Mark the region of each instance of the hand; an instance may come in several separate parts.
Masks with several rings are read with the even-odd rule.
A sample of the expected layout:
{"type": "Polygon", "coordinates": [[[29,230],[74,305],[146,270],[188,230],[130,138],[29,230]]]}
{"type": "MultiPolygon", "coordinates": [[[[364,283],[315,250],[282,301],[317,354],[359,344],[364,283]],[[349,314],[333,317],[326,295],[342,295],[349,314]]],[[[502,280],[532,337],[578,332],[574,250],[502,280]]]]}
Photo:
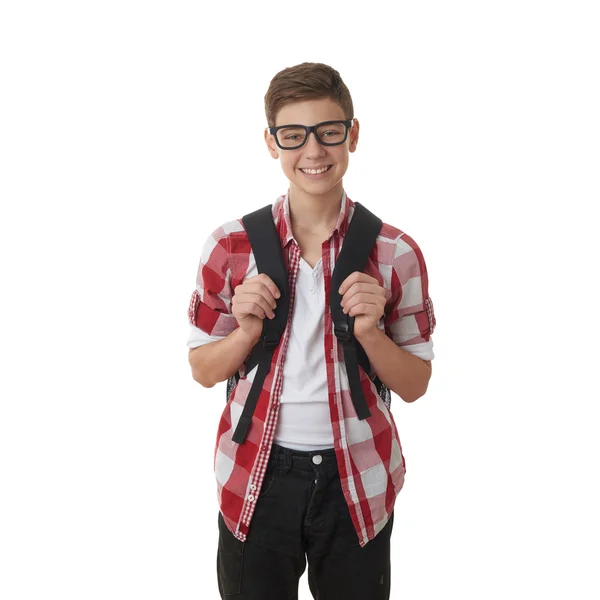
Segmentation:
{"type": "Polygon", "coordinates": [[[340,287],[339,292],[342,296],[341,304],[346,314],[355,318],[353,330],[355,337],[359,338],[375,330],[383,314],[388,295],[388,291],[378,283],[376,279],[362,272],[355,271],[345,279],[340,287]]]}
{"type": "Polygon", "coordinates": [[[232,312],[241,328],[247,336],[258,341],[262,333],[264,317],[272,319],[275,315],[273,310],[276,306],[276,298],[280,297],[280,292],[271,278],[266,273],[262,273],[245,281],[240,285],[236,286],[232,300],[232,312]]]}

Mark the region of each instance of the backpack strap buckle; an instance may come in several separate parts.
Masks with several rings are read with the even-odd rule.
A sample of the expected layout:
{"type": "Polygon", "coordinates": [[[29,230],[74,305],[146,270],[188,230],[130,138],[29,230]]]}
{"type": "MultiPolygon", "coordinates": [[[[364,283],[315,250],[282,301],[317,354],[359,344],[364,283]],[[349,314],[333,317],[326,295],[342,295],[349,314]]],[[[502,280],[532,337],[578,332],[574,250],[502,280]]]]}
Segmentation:
{"type": "Polygon", "coordinates": [[[350,340],[352,336],[350,329],[350,325],[346,322],[336,322],[334,325],[334,332],[337,338],[342,342],[346,342],[350,340]]]}
{"type": "Polygon", "coordinates": [[[337,338],[342,342],[348,342],[353,336],[353,328],[354,318],[344,313],[338,302],[336,306],[331,309],[333,323],[334,325],[334,332],[337,338]]]}

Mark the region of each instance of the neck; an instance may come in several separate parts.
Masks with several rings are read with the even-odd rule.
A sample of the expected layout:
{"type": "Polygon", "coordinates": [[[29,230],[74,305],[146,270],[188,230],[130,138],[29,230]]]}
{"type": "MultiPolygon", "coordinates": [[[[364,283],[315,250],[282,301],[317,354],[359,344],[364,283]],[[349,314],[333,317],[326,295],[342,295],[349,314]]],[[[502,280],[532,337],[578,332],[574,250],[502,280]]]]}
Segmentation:
{"type": "Polygon", "coordinates": [[[290,219],[293,229],[331,232],[336,224],[340,213],[343,188],[341,182],[324,195],[310,195],[300,189],[290,186],[289,193],[289,199],[290,219]]]}

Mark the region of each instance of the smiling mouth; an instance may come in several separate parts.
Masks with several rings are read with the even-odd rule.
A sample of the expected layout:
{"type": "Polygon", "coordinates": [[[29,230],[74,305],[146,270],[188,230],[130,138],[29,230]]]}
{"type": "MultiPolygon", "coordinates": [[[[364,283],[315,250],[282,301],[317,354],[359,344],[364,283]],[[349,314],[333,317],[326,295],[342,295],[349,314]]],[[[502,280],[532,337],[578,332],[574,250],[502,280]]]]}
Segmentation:
{"type": "Polygon", "coordinates": [[[318,174],[322,174],[327,172],[331,169],[333,165],[328,165],[326,169],[326,170],[323,171],[319,173],[316,172],[321,170],[319,169],[305,169],[301,168],[298,170],[300,170],[304,173],[310,175],[318,174]],[[313,173],[312,173],[308,171],[313,171],[313,173]]]}

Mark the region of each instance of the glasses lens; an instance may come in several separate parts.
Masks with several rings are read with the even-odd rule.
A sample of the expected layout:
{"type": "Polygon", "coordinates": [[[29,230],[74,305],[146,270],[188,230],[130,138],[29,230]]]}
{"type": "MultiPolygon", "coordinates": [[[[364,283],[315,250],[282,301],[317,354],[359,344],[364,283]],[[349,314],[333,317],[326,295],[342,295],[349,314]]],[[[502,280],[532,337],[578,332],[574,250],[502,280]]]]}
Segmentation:
{"type": "Polygon", "coordinates": [[[291,148],[299,146],[303,144],[306,136],[306,132],[303,128],[291,127],[288,127],[277,130],[277,138],[280,145],[285,148],[291,148]]]}
{"type": "MultiPolygon", "coordinates": [[[[346,134],[346,126],[342,123],[329,123],[317,127],[317,134],[322,143],[326,145],[334,145],[342,142],[346,134]]],[[[280,145],[285,148],[295,148],[304,144],[306,136],[306,132],[303,128],[295,127],[285,127],[277,131],[277,138],[280,145]]]]}
{"type": "Polygon", "coordinates": [[[346,133],[346,126],[342,123],[330,123],[328,124],[324,124],[317,128],[317,135],[324,144],[339,144],[343,140],[346,133]]]}

